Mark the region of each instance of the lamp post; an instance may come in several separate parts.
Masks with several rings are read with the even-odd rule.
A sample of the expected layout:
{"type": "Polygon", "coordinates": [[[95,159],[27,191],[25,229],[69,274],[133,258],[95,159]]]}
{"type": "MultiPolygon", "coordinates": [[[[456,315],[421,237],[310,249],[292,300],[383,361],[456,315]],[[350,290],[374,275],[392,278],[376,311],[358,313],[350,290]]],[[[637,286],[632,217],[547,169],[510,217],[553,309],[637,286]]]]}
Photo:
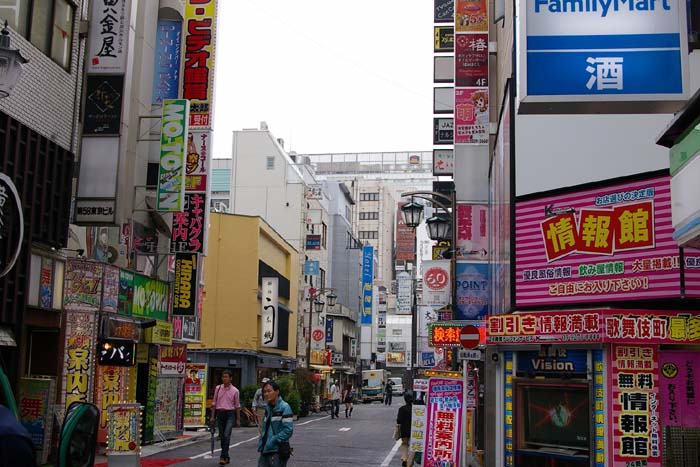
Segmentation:
{"type": "Polygon", "coordinates": [[[22,65],[29,61],[22,56],[18,49],[12,49],[8,27],[8,23],[6,20],[4,26],[0,33],[0,98],[8,97],[21,76],[22,72],[22,65]]]}
{"type": "Polygon", "coordinates": [[[306,359],[306,367],[309,371],[311,367],[310,365],[312,334],[311,336],[312,326],[312,320],[313,312],[322,313],[324,308],[325,304],[321,299],[324,295],[327,299],[329,308],[333,308],[336,302],[337,296],[334,292],[334,288],[325,288],[317,289],[311,288],[309,291],[309,313],[308,336],[308,343],[306,359]]]}
{"type": "MultiPolygon", "coordinates": [[[[424,208],[421,204],[415,203],[414,198],[427,200],[444,211],[436,214],[426,220],[429,236],[434,241],[449,240],[454,251],[456,244],[456,194],[453,190],[450,196],[437,192],[427,191],[414,191],[400,194],[404,197],[411,197],[411,202],[401,207],[404,218],[404,222],[407,226],[416,229],[421,222],[424,208]]],[[[456,310],[456,289],[454,285],[456,274],[456,254],[453,253],[450,259],[451,287],[451,302],[453,317],[456,310]]],[[[417,367],[417,304],[412,315],[412,343],[413,367],[417,367]]],[[[452,367],[456,370],[456,356],[457,350],[455,349],[452,356],[452,367]]]]}

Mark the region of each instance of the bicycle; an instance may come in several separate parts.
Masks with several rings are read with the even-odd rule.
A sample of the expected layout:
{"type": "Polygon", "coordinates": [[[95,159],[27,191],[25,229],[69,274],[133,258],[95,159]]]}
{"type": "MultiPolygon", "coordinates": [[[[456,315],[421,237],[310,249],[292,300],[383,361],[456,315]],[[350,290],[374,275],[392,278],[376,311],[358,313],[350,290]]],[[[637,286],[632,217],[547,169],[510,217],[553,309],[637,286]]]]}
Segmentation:
{"type": "Polygon", "coordinates": [[[326,399],[321,403],[320,410],[324,412],[328,415],[332,415],[332,411],[334,410],[334,406],[332,400],[328,399],[326,399]]]}
{"type": "Polygon", "coordinates": [[[240,412],[241,426],[245,427],[252,426],[258,426],[257,415],[250,409],[246,407],[242,407],[240,412]]]}

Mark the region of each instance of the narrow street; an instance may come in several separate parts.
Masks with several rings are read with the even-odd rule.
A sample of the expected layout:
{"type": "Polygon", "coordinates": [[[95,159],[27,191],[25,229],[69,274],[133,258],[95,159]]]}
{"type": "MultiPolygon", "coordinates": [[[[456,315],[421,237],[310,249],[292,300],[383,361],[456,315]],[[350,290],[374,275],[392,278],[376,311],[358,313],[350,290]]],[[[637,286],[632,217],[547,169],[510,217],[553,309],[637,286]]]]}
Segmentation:
{"type": "MultiPolygon", "coordinates": [[[[401,404],[396,401],[391,407],[375,403],[368,405],[356,404],[351,418],[345,419],[342,406],[339,419],[333,420],[324,413],[302,418],[295,422],[294,435],[290,441],[295,451],[287,466],[340,466],[363,465],[391,467],[401,466],[399,445],[392,437],[397,411],[401,404]]],[[[216,439],[214,459],[210,457],[210,442],[208,441],[161,453],[152,457],[163,459],[190,459],[174,464],[180,467],[193,467],[217,465],[220,445],[216,439]]],[[[257,430],[253,428],[235,428],[232,436],[230,453],[232,466],[257,466],[257,430]]]]}

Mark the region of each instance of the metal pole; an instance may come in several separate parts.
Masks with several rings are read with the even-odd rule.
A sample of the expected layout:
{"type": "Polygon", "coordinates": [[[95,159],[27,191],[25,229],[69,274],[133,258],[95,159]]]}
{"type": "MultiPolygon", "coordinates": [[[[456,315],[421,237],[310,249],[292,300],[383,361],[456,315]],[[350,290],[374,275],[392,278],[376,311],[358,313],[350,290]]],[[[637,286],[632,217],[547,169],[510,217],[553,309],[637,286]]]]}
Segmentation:
{"type": "Polygon", "coordinates": [[[307,366],[307,371],[311,369],[310,365],[311,347],[311,343],[312,335],[311,337],[312,323],[312,318],[313,302],[314,294],[310,289],[309,296],[309,303],[308,326],[308,334],[307,332],[308,343],[306,360],[307,366]]]}
{"type": "MultiPolygon", "coordinates": [[[[451,212],[452,234],[452,238],[451,240],[453,252],[451,259],[451,276],[452,296],[452,320],[455,320],[457,316],[457,299],[456,276],[457,247],[456,243],[457,239],[457,217],[456,190],[453,190],[451,194],[452,211],[451,212]]],[[[458,354],[458,348],[452,348],[452,360],[451,369],[454,371],[458,370],[459,362],[457,358],[458,354]]]]}

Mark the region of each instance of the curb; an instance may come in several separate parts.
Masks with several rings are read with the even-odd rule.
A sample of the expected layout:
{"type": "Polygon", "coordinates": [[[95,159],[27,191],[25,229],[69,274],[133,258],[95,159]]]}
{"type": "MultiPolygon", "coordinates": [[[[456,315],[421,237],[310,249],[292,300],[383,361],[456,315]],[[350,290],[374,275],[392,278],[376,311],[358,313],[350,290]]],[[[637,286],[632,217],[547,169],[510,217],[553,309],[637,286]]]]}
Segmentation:
{"type": "Polygon", "coordinates": [[[147,457],[167,451],[188,446],[209,438],[212,435],[207,431],[196,432],[192,432],[192,435],[185,438],[179,438],[141,447],[142,457],[147,457]]]}

